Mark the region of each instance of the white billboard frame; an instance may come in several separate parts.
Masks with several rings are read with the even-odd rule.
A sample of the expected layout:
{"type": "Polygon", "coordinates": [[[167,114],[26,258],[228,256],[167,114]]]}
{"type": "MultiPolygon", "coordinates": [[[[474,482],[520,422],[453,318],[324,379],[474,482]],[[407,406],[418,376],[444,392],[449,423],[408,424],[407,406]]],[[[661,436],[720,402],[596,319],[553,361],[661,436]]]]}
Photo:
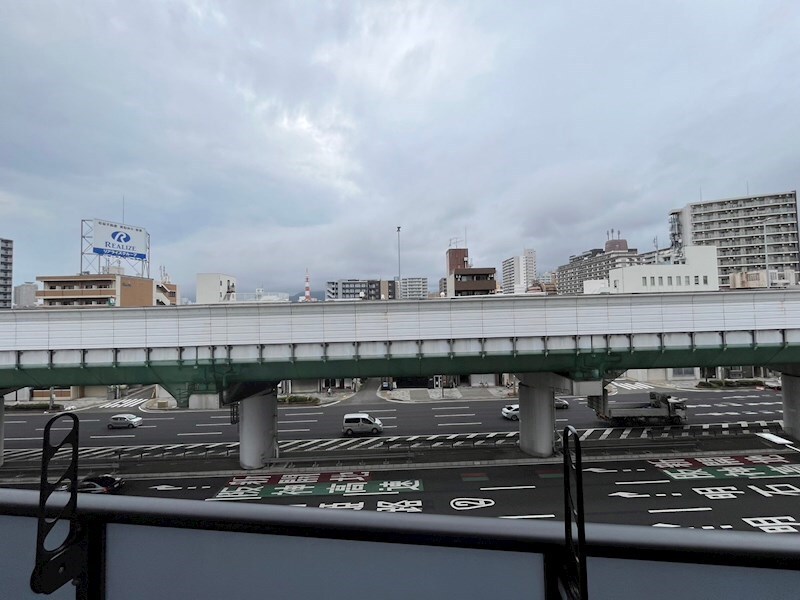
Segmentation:
{"type": "Polygon", "coordinates": [[[81,272],[86,274],[91,273],[107,273],[112,265],[122,266],[123,260],[133,270],[136,276],[149,278],[150,274],[149,257],[150,253],[150,235],[144,228],[101,219],[81,220],[81,272]]]}

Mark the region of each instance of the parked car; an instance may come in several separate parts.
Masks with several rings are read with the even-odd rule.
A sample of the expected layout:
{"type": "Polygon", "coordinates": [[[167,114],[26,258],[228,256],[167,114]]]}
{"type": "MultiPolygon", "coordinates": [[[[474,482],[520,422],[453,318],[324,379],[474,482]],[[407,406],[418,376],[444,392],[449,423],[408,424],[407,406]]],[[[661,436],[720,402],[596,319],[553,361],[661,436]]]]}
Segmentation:
{"type": "Polygon", "coordinates": [[[142,417],[132,414],[119,414],[111,416],[107,425],[108,429],[121,428],[129,428],[138,427],[143,421],[142,417]]]}
{"type": "MultiPolygon", "coordinates": [[[[110,494],[118,492],[122,486],[124,482],[122,478],[108,474],[96,476],[88,476],[82,479],[78,482],[77,489],[78,493],[106,494],[110,494]]],[[[70,491],[70,483],[68,482],[59,486],[58,491],[70,491]]]]}
{"type": "Polygon", "coordinates": [[[350,413],[344,415],[342,430],[343,434],[349,436],[359,433],[367,433],[378,434],[383,431],[383,425],[379,418],[373,417],[367,413],[350,413]]]}
{"type": "Polygon", "coordinates": [[[511,404],[503,407],[501,413],[504,418],[509,419],[516,422],[519,418],[519,404],[511,404]]]}
{"type": "Polygon", "coordinates": [[[554,401],[554,405],[556,409],[568,409],[569,407],[569,401],[565,399],[560,397],[556,397],[554,401]]]}

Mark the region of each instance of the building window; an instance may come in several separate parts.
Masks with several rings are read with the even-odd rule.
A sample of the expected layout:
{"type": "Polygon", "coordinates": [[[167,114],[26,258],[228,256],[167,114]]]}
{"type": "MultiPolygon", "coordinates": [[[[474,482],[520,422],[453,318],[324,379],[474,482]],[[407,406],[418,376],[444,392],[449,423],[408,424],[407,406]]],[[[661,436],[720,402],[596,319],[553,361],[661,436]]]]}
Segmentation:
{"type": "Polygon", "coordinates": [[[655,286],[655,278],[656,277],[652,276],[650,278],[650,284],[651,286],[655,286]]]}
{"type": "Polygon", "coordinates": [[[681,276],[677,276],[676,278],[676,282],[678,286],[681,286],[682,282],[681,276]]]}
{"type": "Polygon", "coordinates": [[[685,276],[685,285],[688,286],[690,285],[690,276],[685,276]]]}
{"type": "Polygon", "coordinates": [[[694,367],[686,367],[684,368],[673,368],[672,371],[673,376],[680,377],[689,377],[694,376],[695,372],[694,367]]]}
{"type": "Polygon", "coordinates": [[[697,276],[694,276],[694,283],[695,285],[699,285],[700,281],[699,280],[699,276],[695,275],[697,276]]]}
{"type": "Polygon", "coordinates": [[[642,285],[643,287],[647,287],[647,278],[648,277],[644,276],[642,278],[642,285]]]}
{"type": "Polygon", "coordinates": [[[703,283],[704,285],[708,285],[708,276],[704,275],[703,278],[703,283]]]}
{"type": "Polygon", "coordinates": [[[668,276],[667,278],[667,282],[669,286],[672,286],[673,284],[673,280],[672,276],[668,276]]]}
{"type": "Polygon", "coordinates": [[[663,286],[663,276],[659,276],[658,279],[658,284],[659,286],[663,286]]]}

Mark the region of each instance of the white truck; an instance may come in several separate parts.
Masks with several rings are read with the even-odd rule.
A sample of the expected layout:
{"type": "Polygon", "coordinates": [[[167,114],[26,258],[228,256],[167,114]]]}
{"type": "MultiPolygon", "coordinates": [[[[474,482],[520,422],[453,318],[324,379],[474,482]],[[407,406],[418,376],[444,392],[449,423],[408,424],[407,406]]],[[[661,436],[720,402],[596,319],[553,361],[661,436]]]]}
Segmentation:
{"type": "Polygon", "coordinates": [[[687,412],[685,400],[676,398],[666,394],[651,392],[649,403],[620,403],[613,407],[608,406],[608,398],[606,394],[602,396],[590,396],[587,403],[590,408],[594,409],[599,418],[614,425],[669,424],[681,424],[687,422],[687,412]]]}

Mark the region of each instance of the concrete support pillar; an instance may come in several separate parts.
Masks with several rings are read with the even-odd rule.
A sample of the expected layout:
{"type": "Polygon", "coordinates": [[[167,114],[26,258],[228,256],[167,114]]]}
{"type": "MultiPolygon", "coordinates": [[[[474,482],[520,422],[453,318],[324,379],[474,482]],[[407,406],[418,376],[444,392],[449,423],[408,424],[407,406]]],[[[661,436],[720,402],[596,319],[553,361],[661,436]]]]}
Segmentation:
{"type": "Polygon", "coordinates": [[[781,376],[782,382],[783,416],[784,432],[796,441],[800,441],[800,376],[796,375],[791,375],[785,372],[781,376]]]}
{"type": "Polygon", "coordinates": [[[5,401],[2,395],[0,393],[0,466],[3,466],[4,442],[4,407],[5,401]]]}
{"type": "Polygon", "coordinates": [[[554,402],[556,391],[562,392],[571,389],[571,380],[551,373],[526,373],[516,375],[519,380],[519,405],[520,450],[528,454],[538,457],[548,457],[554,455],[555,432],[555,413],[554,402]]]}
{"type": "Polygon", "coordinates": [[[277,422],[277,394],[274,388],[241,400],[239,414],[240,466],[244,469],[256,469],[264,467],[269,460],[278,457],[277,422]]]}

